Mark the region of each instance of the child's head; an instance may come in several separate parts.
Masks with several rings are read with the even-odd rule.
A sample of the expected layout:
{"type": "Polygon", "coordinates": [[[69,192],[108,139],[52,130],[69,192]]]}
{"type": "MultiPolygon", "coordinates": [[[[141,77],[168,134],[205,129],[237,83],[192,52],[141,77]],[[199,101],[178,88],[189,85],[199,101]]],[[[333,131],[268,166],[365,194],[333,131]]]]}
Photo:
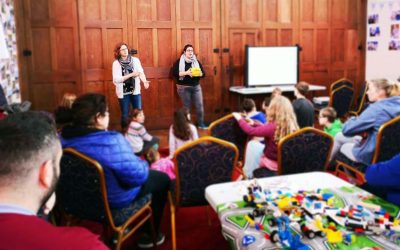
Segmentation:
{"type": "Polygon", "coordinates": [[[319,113],[319,124],[325,126],[334,122],[337,117],[337,114],[334,108],[330,107],[326,107],[326,108],[321,109],[319,113]]]}
{"type": "Polygon", "coordinates": [[[296,117],[291,103],[287,97],[281,96],[277,96],[272,99],[270,104],[267,110],[267,114],[268,122],[276,122],[276,129],[274,137],[275,141],[278,141],[285,136],[293,132],[298,129],[298,126],[296,117]]]}
{"type": "Polygon", "coordinates": [[[305,96],[308,93],[309,89],[309,84],[303,81],[300,82],[295,85],[295,95],[297,96],[299,93],[301,96],[305,96]]]}
{"type": "Polygon", "coordinates": [[[190,121],[190,113],[188,108],[184,107],[182,107],[174,113],[173,134],[178,138],[184,140],[188,140],[192,137],[192,133],[189,125],[190,121]]]}
{"type": "Polygon", "coordinates": [[[262,109],[266,111],[266,110],[268,107],[272,99],[277,96],[281,96],[282,95],[282,91],[279,87],[275,87],[272,92],[270,97],[267,96],[262,103],[262,109]]]}
{"type": "Polygon", "coordinates": [[[160,154],[155,148],[151,147],[145,154],[145,159],[151,164],[159,160],[160,158],[160,154]]]}
{"type": "Polygon", "coordinates": [[[275,87],[272,92],[271,95],[271,99],[275,97],[276,96],[280,96],[282,95],[282,91],[279,87],[275,87]]]}
{"type": "Polygon", "coordinates": [[[250,98],[244,98],[242,105],[243,110],[245,113],[249,113],[256,110],[256,106],[254,100],[250,98]]]}
{"type": "Polygon", "coordinates": [[[77,96],[75,94],[71,93],[65,93],[63,96],[62,101],[61,99],[60,106],[63,107],[71,109],[69,108],[71,108],[74,101],[76,100],[77,96]]]}
{"type": "Polygon", "coordinates": [[[134,121],[140,123],[144,123],[145,118],[143,110],[139,109],[134,109],[130,111],[129,117],[131,121],[134,121]]]}

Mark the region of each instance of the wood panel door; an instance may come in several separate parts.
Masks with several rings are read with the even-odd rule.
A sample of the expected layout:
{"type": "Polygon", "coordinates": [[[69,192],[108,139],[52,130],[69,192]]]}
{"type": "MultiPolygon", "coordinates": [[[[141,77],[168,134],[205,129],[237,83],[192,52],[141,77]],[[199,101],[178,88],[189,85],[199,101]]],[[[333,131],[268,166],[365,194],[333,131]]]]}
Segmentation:
{"type": "Polygon", "coordinates": [[[111,128],[119,128],[120,118],[120,112],[118,100],[115,92],[115,88],[112,82],[112,64],[114,60],[113,50],[115,45],[119,42],[124,41],[129,43],[128,36],[128,8],[126,0],[77,0],[78,5],[79,25],[79,30],[81,54],[80,58],[82,67],[82,86],[81,93],[91,92],[100,93],[106,95],[109,104],[111,128]]]}
{"type": "Polygon", "coordinates": [[[23,33],[19,32],[18,37],[19,54],[25,54],[25,56],[18,56],[23,69],[19,72],[25,72],[28,76],[21,77],[22,81],[23,99],[28,99],[33,103],[32,109],[53,111],[63,96],[64,92],[70,92],[77,93],[81,82],[80,75],[79,45],[76,0],[17,0],[15,3],[17,24],[22,27],[23,33]]]}
{"type": "Polygon", "coordinates": [[[362,82],[362,66],[361,62],[362,58],[361,52],[358,48],[361,41],[359,36],[360,32],[363,28],[361,16],[363,12],[360,1],[342,0],[308,0],[306,1],[300,1],[300,43],[303,49],[301,53],[301,79],[317,84],[324,85],[329,87],[331,83],[340,78],[346,77],[355,82],[358,87],[362,82]]]}
{"type": "Polygon", "coordinates": [[[176,29],[175,4],[175,0],[162,0],[156,1],[140,0],[135,0],[130,2],[131,15],[129,19],[129,37],[134,48],[138,50],[138,56],[141,61],[143,67],[147,78],[151,81],[150,88],[146,90],[142,87],[142,97],[143,107],[146,117],[146,127],[151,129],[166,128],[172,124],[172,119],[176,100],[174,86],[171,76],[171,69],[175,59],[176,45],[176,29]]]}

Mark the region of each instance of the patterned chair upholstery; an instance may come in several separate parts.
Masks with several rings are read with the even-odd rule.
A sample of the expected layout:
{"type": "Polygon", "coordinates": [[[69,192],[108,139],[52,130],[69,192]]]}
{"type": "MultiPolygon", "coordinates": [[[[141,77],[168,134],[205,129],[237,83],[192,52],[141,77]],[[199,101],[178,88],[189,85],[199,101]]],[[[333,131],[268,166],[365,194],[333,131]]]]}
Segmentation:
{"type": "Polygon", "coordinates": [[[333,91],[331,97],[329,106],[333,107],[336,111],[337,113],[337,117],[342,118],[350,111],[350,106],[351,108],[354,93],[353,89],[347,86],[341,86],[333,91]]]}
{"type": "MultiPolygon", "coordinates": [[[[396,155],[400,153],[400,115],[388,121],[381,126],[378,131],[376,144],[372,164],[389,160],[393,158],[396,155]]],[[[344,174],[351,182],[358,184],[362,184],[366,181],[364,175],[367,168],[368,167],[364,164],[352,161],[339,152],[335,158],[336,162],[336,175],[344,174]]]]}
{"type": "Polygon", "coordinates": [[[231,113],[217,120],[210,124],[208,131],[209,131],[209,135],[218,138],[232,143],[238,147],[239,153],[239,161],[243,161],[244,157],[245,149],[248,138],[247,134],[243,132],[238,123],[231,113]]]}
{"type": "Polygon", "coordinates": [[[314,103],[314,107],[317,112],[323,108],[328,107],[333,107],[338,113],[338,117],[343,117],[349,111],[352,104],[353,96],[353,85],[352,81],[345,78],[342,78],[331,84],[329,92],[329,102],[324,104],[318,104],[314,103]],[[351,96],[349,99],[349,94],[351,96]]]}
{"type": "Polygon", "coordinates": [[[349,111],[349,114],[352,116],[357,116],[364,110],[365,110],[368,105],[367,95],[366,93],[368,89],[367,87],[367,83],[365,82],[364,82],[361,87],[360,91],[357,97],[357,104],[354,110],[349,111]]]}
{"type": "MultiPolygon", "coordinates": [[[[119,250],[124,241],[130,236],[142,225],[149,220],[152,224],[151,193],[135,202],[130,206],[121,210],[111,210],[108,204],[106,186],[103,169],[98,162],[86,156],[71,148],[65,148],[61,163],[61,172],[56,192],[57,202],[56,206],[63,216],[66,224],[69,225],[82,220],[90,220],[102,223],[104,228],[102,237],[107,245],[111,246],[114,233],[118,235],[117,242],[114,248],[119,250]]],[[[153,236],[155,240],[155,231],[153,236]]]]}
{"type": "Polygon", "coordinates": [[[172,248],[176,249],[175,213],[179,207],[186,207],[207,205],[208,204],[205,198],[205,190],[208,185],[231,181],[232,172],[238,161],[238,150],[236,146],[229,142],[225,141],[209,136],[205,136],[183,146],[176,151],[174,155],[174,159],[176,175],[176,179],[175,192],[169,194],[171,214],[172,240],[172,248]]]}
{"type": "Polygon", "coordinates": [[[288,135],[280,140],[278,144],[278,174],[283,175],[316,171],[325,171],[333,145],[333,138],[328,134],[316,129],[308,127],[288,135]]]}

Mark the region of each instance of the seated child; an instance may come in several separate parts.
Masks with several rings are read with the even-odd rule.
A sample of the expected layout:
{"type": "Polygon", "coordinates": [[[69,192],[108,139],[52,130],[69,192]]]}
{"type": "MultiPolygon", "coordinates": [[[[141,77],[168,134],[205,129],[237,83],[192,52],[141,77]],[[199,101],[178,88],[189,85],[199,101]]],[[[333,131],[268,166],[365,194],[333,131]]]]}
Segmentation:
{"type": "Polygon", "coordinates": [[[326,107],[326,108],[321,109],[319,115],[319,124],[323,126],[324,126],[324,132],[328,133],[329,134],[334,138],[337,133],[342,131],[342,127],[343,125],[341,121],[337,118],[337,114],[334,108],[330,107],[326,107]]]}
{"type": "Polygon", "coordinates": [[[242,105],[243,111],[246,116],[246,118],[258,121],[263,124],[266,123],[266,119],[265,114],[256,110],[256,106],[254,100],[250,98],[245,98],[243,101],[242,105]]]}
{"type": "Polygon", "coordinates": [[[163,172],[169,176],[172,181],[176,178],[175,173],[174,163],[167,157],[165,158],[160,158],[160,153],[156,150],[154,148],[150,148],[147,152],[145,156],[146,160],[149,162],[150,166],[151,169],[163,172]]]}
{"type": "Polygon", "coordinates": [[[146,153],[150,148],[158,149],[159,138],[153,136],[148,133],[143,125],[145,118],[143,111],[138,109],[132,109],[129,115],[130,123],[127,131],[125,134],[126,139],[128,140],[133,150],[136,155],[142,155],[146,153]]]}

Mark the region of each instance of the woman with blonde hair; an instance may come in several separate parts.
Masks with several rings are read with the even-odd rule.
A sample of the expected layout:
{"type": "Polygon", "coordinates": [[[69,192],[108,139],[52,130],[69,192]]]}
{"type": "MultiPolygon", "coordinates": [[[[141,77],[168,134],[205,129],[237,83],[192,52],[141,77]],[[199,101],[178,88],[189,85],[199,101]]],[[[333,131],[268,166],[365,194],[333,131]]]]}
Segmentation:
{"type": "Polygon", "coordinates": [[[339,133],[335,136],[332,154],[332,159],[339,151],[352,161],[360,162],[367,165],[371,164],[375,150],[376,138],[379,128],[388,121],[400,115],[400,86],[398,82],[393,82],[386,79],[376,79],[367,81],[368,87],[367,94],[368,98],[371,103],[361,114],[359,117],[351,117],[343,126],[342,133],[339,133]],[[364,139],[360,136],[363,135],[364,139]]]}
{"type": "MultiPolygon", "coordinates": [[[[298,130],[298,126],[292,105],[286,96],[275,96],[266,110],[267,116],[267,124],[260,124],[256,123],[252,124],[248,124],[242,116],[238,113],[233,113],[233,115],[237,120],[240,126],[245,133],[251,136],[257,136],[264,137],[265,141],[264,153],[261,157],[259,167],[262,168],[262,176],[268,176],[275,175],[278,167],[277,160],[277,145],[280,139],[289,134],[298,130]]],[[[247,175],[251,175],[252,169],[245,169],[247,175]]],[[[245,158],[249,157],[247,154],[245,158]]]]}

